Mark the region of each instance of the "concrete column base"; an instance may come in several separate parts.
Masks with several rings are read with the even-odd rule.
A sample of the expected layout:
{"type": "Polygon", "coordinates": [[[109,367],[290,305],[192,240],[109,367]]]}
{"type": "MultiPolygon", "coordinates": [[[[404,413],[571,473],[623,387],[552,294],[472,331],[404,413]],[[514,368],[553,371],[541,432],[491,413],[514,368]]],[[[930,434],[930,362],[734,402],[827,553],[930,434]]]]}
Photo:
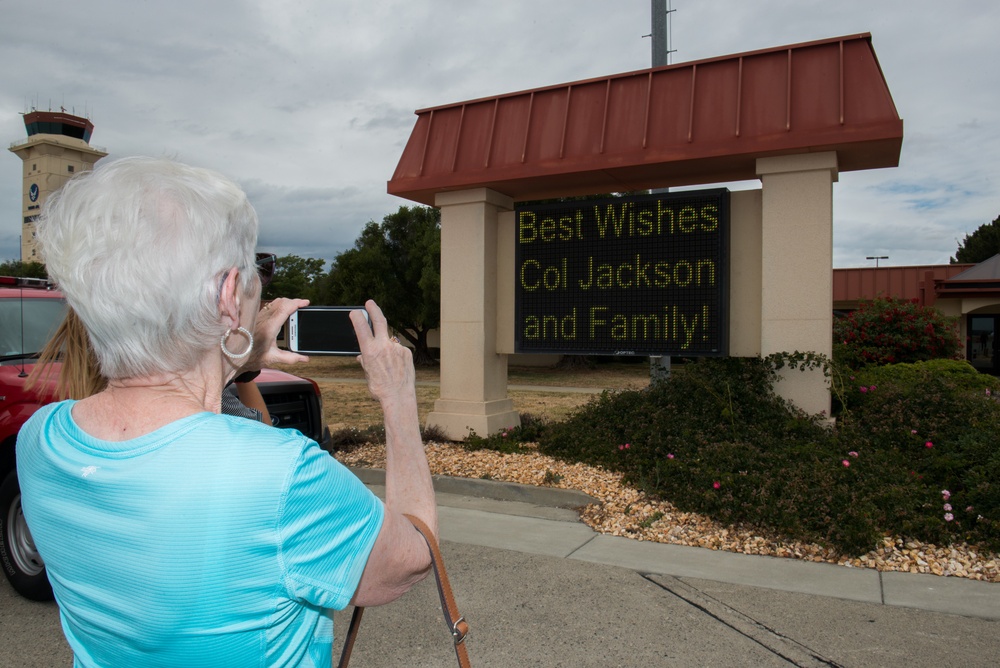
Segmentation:
{"type": "Polygon", "coordinates": [[[484,437],[498,432],[506,428],[520,426],[520,416],[513,408],[513,403],[510,398],[487,401],[465,401],[446,399],[437,400],[433,411],[427,417],[426,426],[441,429],[450,440],[462,440],[472,432],[484,437]]]}

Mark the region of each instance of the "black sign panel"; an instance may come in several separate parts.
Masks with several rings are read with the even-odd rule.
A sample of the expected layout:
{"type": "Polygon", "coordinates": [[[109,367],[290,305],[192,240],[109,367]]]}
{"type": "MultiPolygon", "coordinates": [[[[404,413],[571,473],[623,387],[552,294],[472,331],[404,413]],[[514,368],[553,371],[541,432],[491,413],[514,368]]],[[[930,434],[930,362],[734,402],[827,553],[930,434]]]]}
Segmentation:
{"type": "Polygon", "coordinates": [[[714,189],[518,206],[515,210],[516,238],[515,351],[519,353],[550,353],[603,355],[724,356],[728,351],[728,260],[729,190],[714,189]]]}

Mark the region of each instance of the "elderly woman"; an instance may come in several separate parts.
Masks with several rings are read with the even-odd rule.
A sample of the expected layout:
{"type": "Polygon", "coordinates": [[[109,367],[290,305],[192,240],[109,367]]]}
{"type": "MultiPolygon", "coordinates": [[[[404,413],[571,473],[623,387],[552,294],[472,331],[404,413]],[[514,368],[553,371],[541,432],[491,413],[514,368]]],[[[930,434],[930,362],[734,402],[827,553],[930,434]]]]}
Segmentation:
{"type": "Polygon", "coordinates": [[[107,388],[87,399],[55,403],[38,411],[21,431],[16,448],[24,514],[46,565],[76,666],[330,666],[332,648],[332,609],[389,603],[426,575],[431,564],[425,541],[402,514],[413,515],[438,532],[433,489],[418,429],[413,367],[409,351],[389,338],[385,317],[374,302],[367,302],[371,330],[358,312],[352,313],[370,391],[381,403],[385,417],[388,462],[385,505],[340,464],[300,433],[220,414],[220,393],[229,379],[267,363],[295,361],[299,356],[275,348],[272,337],[289,313],[305,302],[282,300],[261,312],[267,323],[256,323],[261,288],[254,253],[259,223],[242,190],[216,173],[162,160],[127,157],[73,179],[49,201],[37,227],[48,269],[85,325],[107,388]]]}

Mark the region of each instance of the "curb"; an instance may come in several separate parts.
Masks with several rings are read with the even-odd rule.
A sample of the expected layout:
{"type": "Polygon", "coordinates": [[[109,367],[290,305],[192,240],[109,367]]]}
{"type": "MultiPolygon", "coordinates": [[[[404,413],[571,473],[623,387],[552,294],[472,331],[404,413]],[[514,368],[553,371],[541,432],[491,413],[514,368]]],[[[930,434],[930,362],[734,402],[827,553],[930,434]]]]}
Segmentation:
{"type": "MultiPolygon", "coordinates": [[[[491,480],[432,475],[435,492],[506,501],[513,501],[542,506],[569,509],[576,509],[599,502],[595,498],[576,490],[543,487],[491,480]]],[[[385,471],[381,469],[348,467],[363,483],[373,485],[385,485],[385,471]]]]}

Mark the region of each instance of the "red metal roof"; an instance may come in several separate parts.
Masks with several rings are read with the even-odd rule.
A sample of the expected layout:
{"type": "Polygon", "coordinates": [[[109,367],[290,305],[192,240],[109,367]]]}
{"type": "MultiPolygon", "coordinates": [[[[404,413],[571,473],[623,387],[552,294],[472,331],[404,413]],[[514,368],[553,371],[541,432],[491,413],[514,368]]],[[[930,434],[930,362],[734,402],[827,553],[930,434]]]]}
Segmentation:
{"type": "Polygon", "coordinates": [[[836,150],[840,172],[898,166],[903,128],[871,44],[871,36],[867,33],[637,71],[419,110],[417,120],[388,187],[389,193],[431,205],[437,192],[486,186],[519,200],[757,178],[756,158],[776,155],[836,150]]]}

